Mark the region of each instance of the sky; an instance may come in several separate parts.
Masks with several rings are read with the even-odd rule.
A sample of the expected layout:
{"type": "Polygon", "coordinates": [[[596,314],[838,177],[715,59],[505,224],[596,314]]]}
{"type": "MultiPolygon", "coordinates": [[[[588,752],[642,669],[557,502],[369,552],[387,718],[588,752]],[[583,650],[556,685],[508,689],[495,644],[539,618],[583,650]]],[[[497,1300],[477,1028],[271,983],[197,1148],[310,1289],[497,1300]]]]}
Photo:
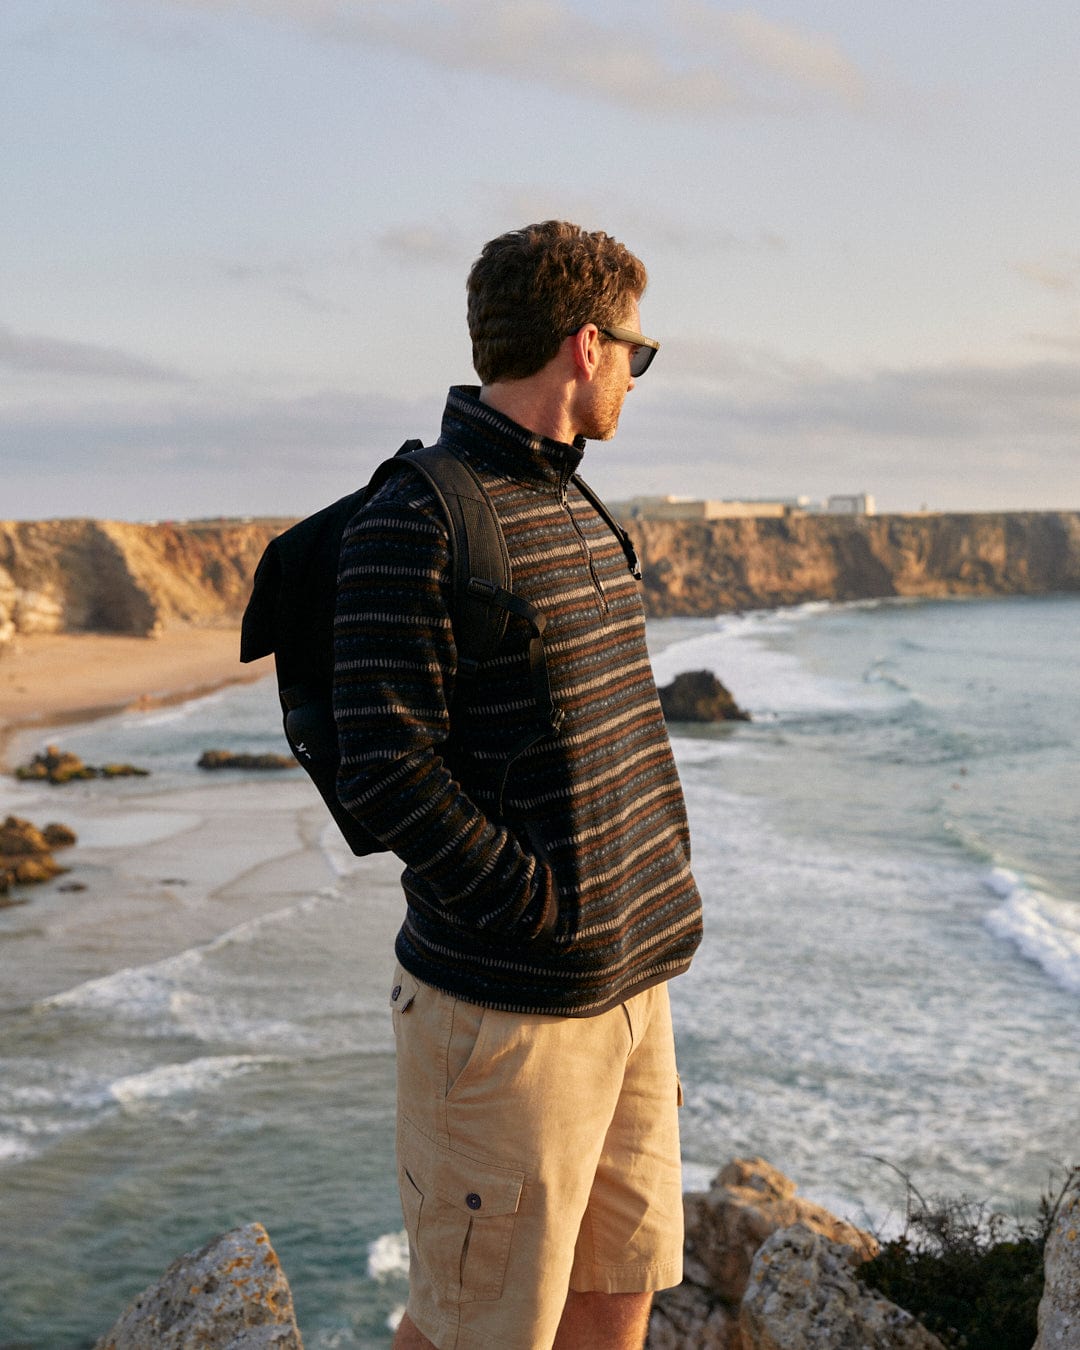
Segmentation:
{"type": "Polygon", "coordinates": [[[356,487],[407,437],[435,440],[447,386],[475,382],[465,321],[465,274],[484,242],[505,230],[554,216],[610,232],[642,258],[651,274],[640,322],[663,348],[629,396],[615,440],[588,446],[582,472],[609,499],[645,493],[740,498],[871,492],[882,510],[1080,509],[1080,9],[1074,0],[773,0],[731,5],[694,0],[1,0],[0,34],[0,518],[102,517],[133,520],[304,514],[356,487]]]}

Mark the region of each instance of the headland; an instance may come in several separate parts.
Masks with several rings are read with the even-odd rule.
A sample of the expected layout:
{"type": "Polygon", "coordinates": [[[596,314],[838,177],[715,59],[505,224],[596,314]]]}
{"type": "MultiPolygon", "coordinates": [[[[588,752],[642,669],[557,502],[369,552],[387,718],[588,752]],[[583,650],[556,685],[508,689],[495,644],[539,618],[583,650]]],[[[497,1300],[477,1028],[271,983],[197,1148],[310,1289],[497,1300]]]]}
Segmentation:
{"type": "MultiPolygon", "coordinates": [[[[256,564],[268,541],[291,522],[277,519],[138,524],[83,519],[0,523],[0,756],[6,732],[25,724],[48,726],[134,705],[151,706],[268,673],[269,662],[240,666],[238,628],[256,564]]],[[[992,596],[1080,590],[1080,511],[838,516],[793,513],[780,517],[685,521],[638,519],[626,523],[641,557],[645,609],[650,616],[699,616],[820,601],[847,601],[891,597],[992,596]]]]}

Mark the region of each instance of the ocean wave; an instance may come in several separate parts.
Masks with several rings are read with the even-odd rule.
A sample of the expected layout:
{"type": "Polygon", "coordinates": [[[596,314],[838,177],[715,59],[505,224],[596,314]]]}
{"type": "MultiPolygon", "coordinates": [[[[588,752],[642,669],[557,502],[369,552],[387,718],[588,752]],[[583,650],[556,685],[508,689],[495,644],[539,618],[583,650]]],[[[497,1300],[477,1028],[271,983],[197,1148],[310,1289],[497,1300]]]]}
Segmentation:
{"type": "Polygon", "coordinates": [[[61,1009],[107,1012],[144,1021],[150,1016],[167,1013],[180,976],[193,970],[202,961],[204,948],[195,947],[144,967],[125,967],[110,974],[93,979],[43,999],[35,1007],[40,1012],[61,1009]]]}
{"type": "Polygon", "coordinates": [[[38,1150],[25,1138],[21,1135],[11,1135],[0,1133],[0,1165],[27,1161],[36,1156],[38,1150]]]}
{"type": "Polygon", "coordinates": [[[657,654],[652,662],[657,683],[663,686],[684,670],[707,669],[715,673],[736,699],[758,721],[776,715],[845,712],[910,698],[901,689],[884,684],[820,675],[808,669],[798,655],[769,646],[768,638],[782,631],[791,618],[785,620],[768,618],[755,622],[746,618],[675,642],[657,654]]]}
{"type": "Polygon", "coordinates": [[[52,1091],[38,1084],[7,1085],[2,1095],[9,1109],[0,1109],[0,1166],[21,1164],[40,1156],[60,1139],[91,1129],[117,1110],[220,1088],[240,1076],[258,1071],[265,1065],[284,1062],[280,1056],[245,1054],[206,1057],[158,1066],[112,1079],[58,1067],[61,1080],[52,1091]]]}
{"type": "Polygon", "coordinates": [[[109,1097],[121,1104],[131,1104],[151,1100],[159,1100],[218,1087],[234,1078],[253,1072],[267,1064],[280,1061],[271,1056],[249,1055],[231,1055],[199,1058],[190,1061],[163,1065],[113,1081],[108,1088],[109,1097]]]}
{"type": "Polygon", "coordinates": [[[995,868],[985,880],[986,888],[1003,900],[1002,904],[986,916],[985,923],[991,932],[1015,945],[1025,957],[1039,965],[1050,978],[1070,992],[1080,993],[1080,907],[1049,895],[1029,885],[1015,873],[1003,868],[995,868]]]}
{"type": "Polygon", "coordinates": [[[409,1253],[407,1235],[404,1230],[381,1235],[369,1244],[367,1250],[367,1271],[368,1277],[381,1283],[391,1278],[408,1276],[409,1268],[409,1253]]]}
{"type": "Polygon", "coordinates": [[[327,901],[336,901],[341,899],[340,891],[334,886],[330,885],[313,894],[269,914],[259,915],[227,930],[198,949],[206,953],[212,953],[234,945],[246,945],[257,941],[268,928],[288,923],[297,918],[308,916],[327,901]]]}
{"type": "Polygon", "coordinates": [[[904,694],[911,694],[910,688],[892,669],[893,663],[885,658],[878,658],[864,672],[862,678],[864,683],[870,684],[877,683],[884,684],[904,694]]]}
{"type": "Polygon", "coordinates": [[[304,1024],[311,1002],[281,999],[280,981],[297,929],[317,906],[339,897],[333,886],[281,909],[244,922],[206,942],[143,966],[125,967],[44,998],[32,1006],[35,1016],[64,1015],[80,1019],[97,1019],[123,1027],[123,1033],[145,1039],[191,1039],[218,1047],[279,1048],[308,1054],[321,1048],[326,1029],[304,1024]],[[245,956],[242,949],[255,946],[254,952],[245,956]]]}
{"type": "Polygon", "coordinates": [[[261,915],[228,929],[211,940],[142,967],[127,967],[85,982],[41,1000],[35,1006],[37,1010],[68,1009],[111,1012],[138,1018],[169,1011],[173,1000],[185,978],[199,971],[207,956],[230,946],[249,944],[257,940],[267,928],[307,915],[326,900],[340,898],[333,886],[267,915],[261,915]]]}

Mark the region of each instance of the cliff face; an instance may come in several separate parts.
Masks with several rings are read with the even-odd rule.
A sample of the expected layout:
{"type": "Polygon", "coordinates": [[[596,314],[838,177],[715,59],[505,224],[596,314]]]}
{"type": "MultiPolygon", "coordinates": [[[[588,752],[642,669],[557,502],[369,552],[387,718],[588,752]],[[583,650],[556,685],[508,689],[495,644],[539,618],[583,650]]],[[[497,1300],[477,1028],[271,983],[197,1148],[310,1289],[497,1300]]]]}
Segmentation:
{"type": "Polygon", "coordinates": [[[168,623],[214,626],[236,625],[246,603],[255,566],[267,541],[282,528],[283,522],[225,523],[210,525],[139,525],[87,520],[43,522],[0,522],[0,641],[17,633],[80,632],[151,635],[168,623]]]}
{"type": "MultiPolygon", "coordinates": [[[[893,596],[1028,594],[1080,589],[1080,512],[860,517],[797,516],[785,519],[727,520],[706,523],[637,521],[629,525],[643,564],[645,605],[652,616],[704,615],[740,608],[772,607],[814,600],[847,600],[893,596]]],[[[0,523],[0,641],[19,633],[89,631],[150,636],[165,625],[230,626],[238,623],[249,594],[253,572],[266,543],[288,523],[282,520],[149,525],[83,520],[0,523]]]]}
{"type": "Polygon", "coordinates": [[[1080,512],[1043,512],[854,517],[796,516],[780,519],[737,519],[708,522],[633,522],[629,527],[641,557],[647,611],[654,616],[701,615],[743,608],[773,607],[815,600],[850,600],[896,596],[924,597],[1029,594],[1080,589],[1080,512]]]}

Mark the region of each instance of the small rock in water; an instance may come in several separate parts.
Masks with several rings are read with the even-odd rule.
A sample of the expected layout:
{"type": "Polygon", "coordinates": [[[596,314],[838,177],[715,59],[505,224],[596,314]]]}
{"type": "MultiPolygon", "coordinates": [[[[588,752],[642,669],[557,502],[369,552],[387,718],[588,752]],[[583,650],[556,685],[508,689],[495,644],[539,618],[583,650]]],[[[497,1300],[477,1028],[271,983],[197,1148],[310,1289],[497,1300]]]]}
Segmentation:
{"type": "Polygon", "coordinates": [[[15,816],[8,816],[0,827],[0,894],[6,895],[12,885],[32,884],[48,881],[66,871],[52,858],[52,849],[74,845],[77,836],[68,827],[53,823],[40,830],[29,821],[15,816]]]}
{"type": "Polygon", "coordinates": [[[671,683],[658,690],[662,709],[666,720],[673,722],[718,722],[734,720],[751,720],[750,715],[739,707],[730,693],[717,677],[709,670],[679,673],[671,683]]]}
{"type": "Polygon", "coordinates": [[[297,762],[292,756],[273,753],[250,754],[220,750],[207,750],[202,753],[197,766],[203,769],[213,770],[222,769],[246,769],[263,770],[290,769],[297,766],[297,762]]]}
{"type": "Polygon", "coordinates": [[[50,845],[44,833],[27,820],[9,815],[0,827],[0,857],[11,858],[46,855],[50,852],[50,845]]]}
{"type": "Polygon", "coordinates": [[[147,776],[149,771],[129,764],[111,763],[101,766],[86,765],[79,756],[50,745],[41,754],[35,755],[29,763],[16,768],[15,777],[21,781],[47,781],[56,785],[61,785],[74,781],[99,778],[111,778],[127,776],[147,776]]]}

